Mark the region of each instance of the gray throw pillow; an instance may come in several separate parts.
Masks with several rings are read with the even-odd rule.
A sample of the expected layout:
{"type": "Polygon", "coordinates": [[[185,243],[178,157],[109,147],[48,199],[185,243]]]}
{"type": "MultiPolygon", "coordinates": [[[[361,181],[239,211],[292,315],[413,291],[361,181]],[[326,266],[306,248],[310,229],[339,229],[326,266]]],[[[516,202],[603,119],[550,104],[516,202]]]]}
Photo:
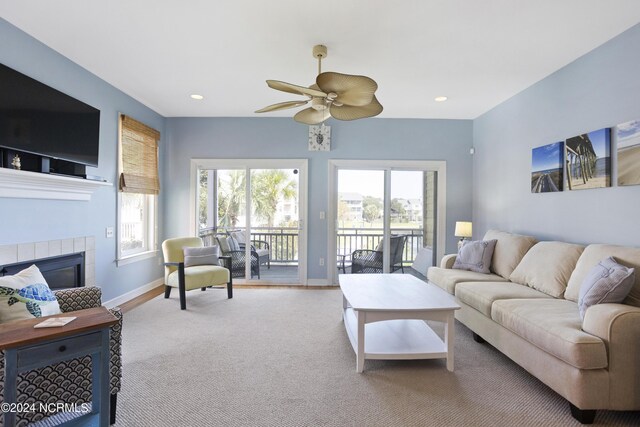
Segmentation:
{"type": "Polygon", "coordinates": [[[605,303],[622,303],[635,283],[635,273],[634,268],[629,268],[617,263],[612,256],[599,262],[587,275],[581,284],[580,289],[578,303],[581,318],[584,319],[584,315],[588,307],[596,304],[605,303]]]}
{"type": "Polygon", "coordinates": [[[218,246],[211,246],[207,247],[183,247],[184,255],[184,261],[185,267],[188,267],[202,265],[219,265],[219,250],[218,246]]]}
{"type": "Polygon", "coordinates": [[[488,274],[490,273],[491,261],[497,240],[480,241],[467,241],[460,249],[457,255],[456,259],[452,268],[455,269],[465,270],[488,274]]]}

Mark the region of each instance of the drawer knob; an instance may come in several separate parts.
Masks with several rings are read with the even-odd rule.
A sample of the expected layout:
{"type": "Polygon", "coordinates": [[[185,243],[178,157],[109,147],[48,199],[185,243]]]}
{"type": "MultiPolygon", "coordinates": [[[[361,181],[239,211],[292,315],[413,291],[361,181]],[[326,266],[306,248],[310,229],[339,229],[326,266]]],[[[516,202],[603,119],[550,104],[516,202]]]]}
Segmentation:
{"type": "Polygon", "coordinates": [[[67,346],[63,345],[59,347],[59,351],[62,352],[66,351],[66,347],[67,346]]]}

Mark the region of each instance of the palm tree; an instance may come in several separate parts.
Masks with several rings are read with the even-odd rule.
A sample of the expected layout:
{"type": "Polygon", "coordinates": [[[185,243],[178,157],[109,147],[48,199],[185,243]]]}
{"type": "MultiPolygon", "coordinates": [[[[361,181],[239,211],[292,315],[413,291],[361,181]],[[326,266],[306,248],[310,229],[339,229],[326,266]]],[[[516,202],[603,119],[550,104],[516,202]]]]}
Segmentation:
{"type": "Polygon", "coordinates": [[[274,227],[274,217],[277,209],[277,205],[280,200],[287,200],[295,198],[297,193],[296,188],[296,182],[290,179],[285,171],[276,169],[271,169],[252,173],[252,203],[254,207],[255,215],[259,218],[266,220],[268,227],[274,227]]]}
{"type": "Polygon", "coordinates": [[[234,170],[229,172],[226,179],[220,179],[218,189],[218,208],[219,226],[227,228],[235,228],[237,224],[239,215],[241,210],[245,205],[245,181],[246,177],[245,171],[241,170],[234,170]]]}

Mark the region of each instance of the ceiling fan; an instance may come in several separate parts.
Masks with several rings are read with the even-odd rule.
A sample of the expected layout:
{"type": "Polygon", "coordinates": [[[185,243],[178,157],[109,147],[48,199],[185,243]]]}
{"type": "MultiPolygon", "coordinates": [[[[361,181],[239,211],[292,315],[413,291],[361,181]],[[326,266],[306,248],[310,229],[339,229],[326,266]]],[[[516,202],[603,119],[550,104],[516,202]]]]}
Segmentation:
{"type": "Polygon", "coordinates": [[[318,75],[316,79],[316,83],[306,87],[275,80],[267,80],[267,85],[274,89],[290,93],[306,96],[306,100],[283,102],[267,106],[255,112],[262,113],[298,107],[311,102],[310,107],[300,111],[294,115],[294,120],[304,124],[313,125],[321,123],[331,117],[340,120],[354,120],[379,115],[384,109],[375,96],[375,92],[378,87],[377,83],[370,77],[321,71],[321,62],[327,55],[327,47],[323,45],[315,45],[312,52],[313,57],[318,59],[318,75]]]}

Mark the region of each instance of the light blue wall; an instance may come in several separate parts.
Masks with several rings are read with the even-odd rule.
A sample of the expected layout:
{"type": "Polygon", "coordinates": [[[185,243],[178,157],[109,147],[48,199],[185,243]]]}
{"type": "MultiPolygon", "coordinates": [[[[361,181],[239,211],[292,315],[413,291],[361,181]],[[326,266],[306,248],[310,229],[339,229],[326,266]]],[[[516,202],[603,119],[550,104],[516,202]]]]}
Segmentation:
{"type": "Polygon", "coordinates": [[[640,217],[640,186],[619,187],[544,194],[530,194],[531,149],[586,132],[640,118],[640,25],[636,25],[624,33],[551,75],[485,114],[474,121],[474,142],[476,149],[473,164],[473,216],[475,237],[480,237],[489,228],[532,234],[542,239],[554,239],[582,243],[601,242],[636,246],[640,245],[640,229],[637,222],[640,217]]]}
{"type": "MultiPolygon", "coordinates": [[[[99,189],[90,202],[0,198],[0,245],[51,240],[91,235],[96,237],[96,282],[103,288],[103,299],[108,300],[162,277],[162,272],[155,259],[146,260],[118,268],[115,264],[116,244],[115,238],[105,239],[105,227],[116,226],[116,186],[99,189]]],[[[164,135],[165,119],[156,113],[0,18],[0,62],[101,110],[99,168],[90,168],[89,173],[105,177],[110,182],[117,183],[117,113],[121,112],[131,116],[157,129],[164,135]]],[[[161,141],[161,157],[164,157],[165,142],[161,141]]],[[[160,198],[161,212],[163,204],[160,198]]]]}
{"type": "Polygon", "coordinates": [[[166,236],[181,236],[189,233],[189,174],[191,158],[309,158],[309,229],[308,274],[310,279],[326,279],[326,268],[318,265],[319,258],[327,255],[327,220],[319,220],[319,212],[328,210],[328,159],[447,160],[447,252],[455,251],[456,245],[453,229],[456,220],[469,219],[471,214],[471,192],[472,164],[469,149],[472,144],[472,121],[454,120],[368,119],[351,122],[330,121],[332,135],[331,152],[308,152],[308,127],[297,123],[290,118],[169,118],[167,122],[169,149],[166,168],[167,172],[166,236]]]}

